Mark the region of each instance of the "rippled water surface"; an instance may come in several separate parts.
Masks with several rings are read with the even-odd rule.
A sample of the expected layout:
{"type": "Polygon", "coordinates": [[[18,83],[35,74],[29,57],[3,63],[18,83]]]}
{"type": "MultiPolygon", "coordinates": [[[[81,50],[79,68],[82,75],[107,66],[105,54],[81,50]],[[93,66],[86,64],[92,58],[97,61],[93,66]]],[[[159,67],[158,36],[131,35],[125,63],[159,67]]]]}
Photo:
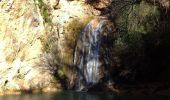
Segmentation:
{"type": "Polygon", "coordinates": [[[78,92],[68,91],[64,91],[62,92],[50,94],[25,94],[17,96],[4,96],[0,97],[0,100],[170,100],[170,97],[164,96],[148,96],[150,97],[146,96],[115,96],[114,94],[110,93],[103,93],[89,92],[91,93],[83,92],[78,92]]]}

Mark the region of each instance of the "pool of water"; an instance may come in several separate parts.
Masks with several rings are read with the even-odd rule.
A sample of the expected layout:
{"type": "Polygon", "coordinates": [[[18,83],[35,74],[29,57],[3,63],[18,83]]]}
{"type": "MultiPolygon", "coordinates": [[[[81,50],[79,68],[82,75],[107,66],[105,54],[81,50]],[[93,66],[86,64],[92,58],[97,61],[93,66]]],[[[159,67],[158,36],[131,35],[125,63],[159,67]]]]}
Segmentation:
{"type": "Polygon", "coordinates": [[[107,93],[85,92],[81,92],[67,91],[63,91],[63,92],[42,94],[24,94],[16,96],[4,96],[0,97],[0,100],[170,100],[170,97],[166,96],[117,96],[111,93],[107,93]]]}

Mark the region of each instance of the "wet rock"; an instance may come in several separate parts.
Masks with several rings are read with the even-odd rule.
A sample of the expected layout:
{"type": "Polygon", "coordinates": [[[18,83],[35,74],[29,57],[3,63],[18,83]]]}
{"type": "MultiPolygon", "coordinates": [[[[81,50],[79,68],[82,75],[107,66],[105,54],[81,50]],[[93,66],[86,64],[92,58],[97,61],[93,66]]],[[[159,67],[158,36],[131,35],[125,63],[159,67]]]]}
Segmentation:
{"type": "Polygon", "coordinates": [[[105,75],[110,73],[105,73],[108,67],[113,67],[114,66],[109,66],[105,64],[108,63],[110,64],[112,62],[109,62],[108,58],[107,58],[109,54],[107,51],[107,50],[111,50],[111,47],[113,47],[113,44],[108,44],[106,43],[113,42],[114,42],[115,34],[115,27],[112,22],[110,22],[107,18],[101,17],[102,18],[97,18],[92,20],[84,29],[80,35],[80,37],[77,43],[75,52],[74,57],[74,62],[75,66],[77,69],[78,84],[79,84],[81,88],[83,84],[85,88],[89,88],[93,86],[94,84],[98,84],[102,79],[105,75]],[[106,51],[108,54],[106,55],[105,56],[106,51]],[[106,59],[108,60],[105,60],[106,59]]]}

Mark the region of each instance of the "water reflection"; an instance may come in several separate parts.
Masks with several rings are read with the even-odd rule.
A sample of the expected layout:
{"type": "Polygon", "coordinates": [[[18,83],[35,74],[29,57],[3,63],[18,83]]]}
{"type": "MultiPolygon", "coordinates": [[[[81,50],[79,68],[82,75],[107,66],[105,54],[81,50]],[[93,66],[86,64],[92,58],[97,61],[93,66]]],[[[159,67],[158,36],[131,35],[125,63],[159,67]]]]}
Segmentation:
{"type": "Polygon", "coordinates": [[[26,94],[18,96],[4,96],[0,97],[0,100],[170,100],[170,97],[162,96],[154,96],[150,97],[146,96],[142,97],[136,96],[116,96],[110,93],[111,94],[107,93],[108,94],[104,93],[93,93],[81,92],[77,92],[67,91],[65,92],[61,92],[53,94],[26,94]]]}

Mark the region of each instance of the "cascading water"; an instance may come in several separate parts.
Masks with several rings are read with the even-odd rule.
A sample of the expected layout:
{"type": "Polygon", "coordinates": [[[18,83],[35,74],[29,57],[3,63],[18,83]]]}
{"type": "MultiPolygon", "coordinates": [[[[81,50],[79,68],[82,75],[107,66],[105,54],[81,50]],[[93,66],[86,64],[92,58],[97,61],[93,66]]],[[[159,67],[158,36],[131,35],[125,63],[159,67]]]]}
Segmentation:
{"type": "Polygon", "coordinates": [[[74,63],[76,67],[77,65],[78,73],[78,79],[79,77],[78,87],[80,90],[88,85],[88,86],[91,85],[91,86],[98,83],[101,77],[100,76],[100,71],[99,71],[101,66],[100,57],[100,52],[101,40],[104,28],[102,27],[109,21],[103,18],[102,20],[93,20],[86,26],[84,30],[80,36],[79,40],[76,47],[74,57],[74,63]]]}

